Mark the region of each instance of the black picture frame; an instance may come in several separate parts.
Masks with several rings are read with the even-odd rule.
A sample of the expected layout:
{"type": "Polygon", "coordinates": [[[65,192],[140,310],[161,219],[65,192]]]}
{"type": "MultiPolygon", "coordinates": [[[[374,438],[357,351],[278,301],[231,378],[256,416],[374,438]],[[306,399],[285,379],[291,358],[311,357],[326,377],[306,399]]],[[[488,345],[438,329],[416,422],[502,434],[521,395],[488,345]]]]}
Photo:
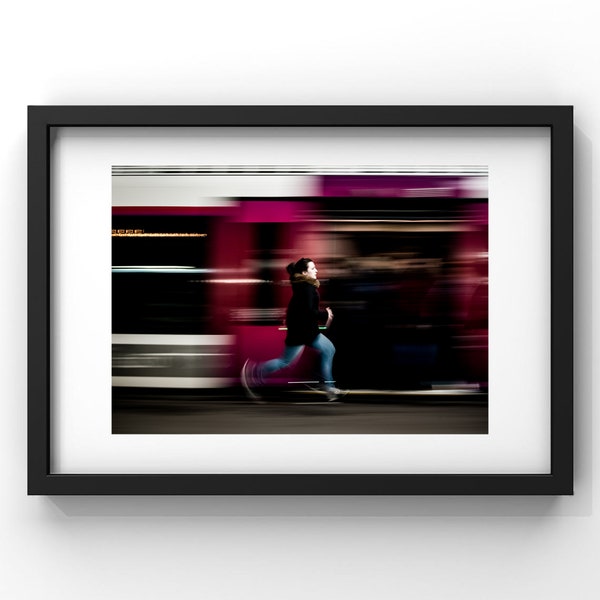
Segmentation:
{"type": "Polygon", "coordinates": [[[28,494],[33,495],[324,495],[569,495],[573,493],[573,107],[569,106],[29,106],[28,111],[28,494]],[[488,127],[549,128],[551,144],[551,199],[550,203],[551,271],[551,395],[550,400],[551,436],[551,471],[547,474],[193,474],[56,474],[51,472],[51,343],[53,332],[51,316],[51,243],[54,233],[52,229],[51,162],[53,128],[66,127],[218,127],[488,127]]]}

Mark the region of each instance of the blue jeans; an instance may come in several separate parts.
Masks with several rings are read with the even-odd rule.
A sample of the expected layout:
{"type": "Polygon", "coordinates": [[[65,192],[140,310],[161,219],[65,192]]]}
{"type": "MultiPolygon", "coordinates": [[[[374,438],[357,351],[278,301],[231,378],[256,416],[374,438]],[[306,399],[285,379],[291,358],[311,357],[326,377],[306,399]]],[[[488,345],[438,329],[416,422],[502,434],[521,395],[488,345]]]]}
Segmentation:
{"type": "MultiPolygon", "coordinates": [[[[318,351],[320,358],[320,366],[321,376],[326,387],[332,387],[334,382],[332,372],[333,357],[335,353],[335,347],[331,341],[323,334],[319,334],[308,346],[318,351]]],[[[261,378],[272,374],[275,372],[288,366],[299,357],[304,346],[299,344],[298,346],[286,346],[282,355],[278,358],[270,360],[259,366],[259,373],[261,378]]]]}

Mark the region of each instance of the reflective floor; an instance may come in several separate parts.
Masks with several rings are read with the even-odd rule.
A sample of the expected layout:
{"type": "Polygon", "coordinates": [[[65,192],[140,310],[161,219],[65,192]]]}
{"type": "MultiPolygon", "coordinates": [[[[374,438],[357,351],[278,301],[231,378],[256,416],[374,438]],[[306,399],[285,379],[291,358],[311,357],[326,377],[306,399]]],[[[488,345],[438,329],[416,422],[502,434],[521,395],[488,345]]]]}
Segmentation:
{"type": "Polygon", "coordinates": [[[418,392],[390,393],[368,390],[351,390],[341,401],[327,402],[323,394],[302,390],[271,393],[262,397],[260,403],[245,398],[242,393],[223,395],[161,392],[145,390],[127,390],[121,388],[113,390],[113,434],[263,434],[268,433],[295,434],[486,434],[488,430],[488,396],[483,393],[428,393],[418,392]]]}

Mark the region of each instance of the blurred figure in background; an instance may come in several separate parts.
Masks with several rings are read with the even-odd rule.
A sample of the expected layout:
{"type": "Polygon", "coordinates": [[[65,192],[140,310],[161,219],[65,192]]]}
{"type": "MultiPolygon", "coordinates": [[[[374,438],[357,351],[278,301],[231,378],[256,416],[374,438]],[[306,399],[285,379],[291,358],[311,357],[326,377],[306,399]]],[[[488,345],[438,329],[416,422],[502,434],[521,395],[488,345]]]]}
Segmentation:
{"type": "Polygon", "coordinates": [[[288,305],[286,316],[287,333],[284,350],[280,357],[261,363],[256,363],[247,359],[242,369],[241,381],[249,397],[255,399],[259,397],[256,388],[264,384],[264,379],[282,369],[287,367],[299,357],[304,347],[308,346],[319,352],[320,380],[319,390],[326,394],[328,401],[335,401],[345,394],[334,386],[332,367],[335,348],[332,342],[319,331],[319,323],[324,322],[327,329],[334,317],[331,308],[320,309],[320,297],[317,290],[320,284],[317,278],[318,270],[313,260],[309,258],[300,258],[297,262],[288,264],[287,269],[292,287],[292,297],[288,305]]]}

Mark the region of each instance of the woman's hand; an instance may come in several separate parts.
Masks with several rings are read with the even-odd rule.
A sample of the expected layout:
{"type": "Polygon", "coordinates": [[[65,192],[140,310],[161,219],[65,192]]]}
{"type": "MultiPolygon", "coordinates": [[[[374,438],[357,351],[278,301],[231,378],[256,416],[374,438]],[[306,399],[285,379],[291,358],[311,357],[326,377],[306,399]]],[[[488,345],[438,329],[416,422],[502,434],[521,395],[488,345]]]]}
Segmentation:
{"type": "Polygon", "coordinates": [[[327,328],[329,327],[332,321],[334,316],[332,311],[330,307],[326,307],[326,309],[325,309],[328,315],[328,318],[326,323],[325,326],[327,328]]]}

